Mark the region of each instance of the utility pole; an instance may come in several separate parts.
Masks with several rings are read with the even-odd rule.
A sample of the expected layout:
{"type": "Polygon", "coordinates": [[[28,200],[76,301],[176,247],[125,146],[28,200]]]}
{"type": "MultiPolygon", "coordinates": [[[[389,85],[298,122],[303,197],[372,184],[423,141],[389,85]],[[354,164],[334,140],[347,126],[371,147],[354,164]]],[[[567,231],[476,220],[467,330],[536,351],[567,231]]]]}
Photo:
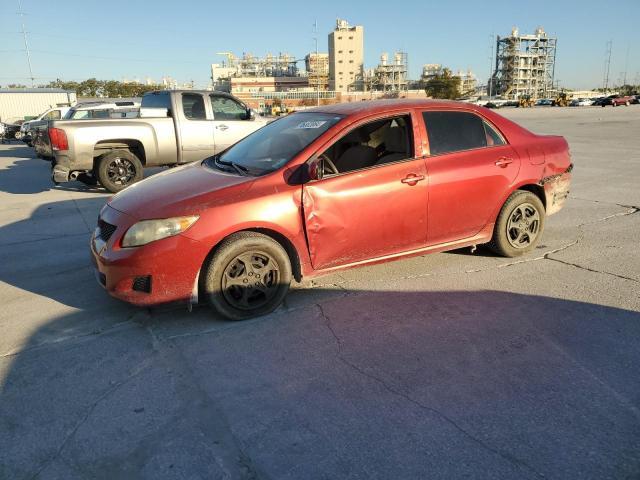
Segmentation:
{"type": "Polygon", "coordinates": [[[610,40],[606,43],[605,60],[604,78],[603,85],[603,93],[607,93],[608,89],[610,69],[612,50],[612,40],[610,40]]]}
{"type": "Polygon", "coordinates": [[[31,86],[34,87],[34,78],[32,68],[30,53],[27,37],[27,33],[25,27],[24,18],[24,14],[22,10],[21,0],[18,0],[18,14],[21,19],[21,23],[22,31],[27,58],[30,76],[31,82],[31,86]]]}
{"type": "Polygon", "coordinates": [[[315,53],[315,58],[314,62],[310,62],[310,66],[313,68],[314,72],[316,87],[316,105],[319,106],[320,104],[320,90],[318,68],[319,59],[318,56],[318,37],[317,18],[314,22],[314,28],[313,33],[314,31],[315,53]],[[315,61],[315,67],[313,65],[315,61]]]}
{"type": "Polygon", "coordinates": [[[493,73],[494,50],[494,37],[492,33],[489,37],[490,41],[490,45],[489,66],[488,91],[488,96],[491,97],[492,95],[493,73]]]}
{"type": "Polygon", "coordinates": [[[623,76],[623,80],[622,84],[624,87],[627,83],[628,60],[629,58],[630,44],[629,46],[628,44],[625,59],[625,67],[623,76]]]}

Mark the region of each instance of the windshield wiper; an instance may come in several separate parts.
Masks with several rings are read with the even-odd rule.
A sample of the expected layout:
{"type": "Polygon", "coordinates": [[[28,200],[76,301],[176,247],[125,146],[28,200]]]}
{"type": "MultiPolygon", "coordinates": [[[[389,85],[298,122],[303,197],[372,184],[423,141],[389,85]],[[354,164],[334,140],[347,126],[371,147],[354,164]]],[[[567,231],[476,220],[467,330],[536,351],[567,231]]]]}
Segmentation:
{"type": "Polygon", "coordinates": [[[242,176],[246,176],[248,173],[248,169],[233,162],[229,161],[223,161],[219,159],[219,156],[214,156],[214,163],[218,166],[223,165],[232,167],[238,174],[242,176]]]}

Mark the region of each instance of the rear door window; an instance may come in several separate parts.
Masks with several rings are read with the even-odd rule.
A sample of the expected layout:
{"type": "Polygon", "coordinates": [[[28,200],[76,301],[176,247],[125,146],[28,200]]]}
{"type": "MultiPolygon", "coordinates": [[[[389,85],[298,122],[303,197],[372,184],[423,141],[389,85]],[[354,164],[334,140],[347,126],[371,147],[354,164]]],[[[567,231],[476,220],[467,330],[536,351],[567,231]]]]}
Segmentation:
{"type": "Polygon", "coordinates": [[[206,113],[204,101],[203,97],[199,94],[194,94],[186,93],[182,95],[182,105],[184,114],[187,119],[194,120],[206,120],[206,113]]]}
{"type": "Polygon", "coordinates": [[[487,134],[483,120],[477,115],[468,112],[450,111],[427,111],[422,114],[425,122],[429,143],[431,155],[436,155],[487,147],[487,134]]]}

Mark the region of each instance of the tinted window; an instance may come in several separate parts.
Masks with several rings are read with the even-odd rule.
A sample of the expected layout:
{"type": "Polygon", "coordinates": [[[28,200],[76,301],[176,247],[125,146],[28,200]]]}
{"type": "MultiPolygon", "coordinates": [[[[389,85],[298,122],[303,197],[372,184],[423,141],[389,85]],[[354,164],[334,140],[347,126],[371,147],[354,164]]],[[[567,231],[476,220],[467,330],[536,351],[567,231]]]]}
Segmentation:
{"type": "Polygon", "coordinates": [[[215,95],[210,95],[214,119],[215,120],[245,120],[247,117],[247,111],[245,107],[232,99],[226,97],[215,95]]]}
{"type": "Polygon", "coordinates": [[[100,119],[105,118],[109,118],[109,115],[110,111],[105,109],[106,110],[93,110],[91,113],[91,118],[98,118],[100,119]]]}
{"type": "Polygon", "coordinates": [[[482,119],[476,115],[465,112],[443,112],[431,111],[422,113],[426,126],[429,142],[431,155],[435,155],[478,148],[487,147],[487,137],[482,119]]]}
{"type": "Polygon", "coordinates": [[[182,102],[183,110],[185,117],[191,120],[206,120],[206,114],[204,102],[202,95],[198,94],[182,94],[182,102]]]}
{"type": "Polygon", "coordinates": [[[153,92],[144,94],[142,98],[141,106],[147,108],[162,108],[171,109],[171,104],[170,99],[169,92],[153,92]]]}
{"type": "Polygon", "coordinates": [[[240,141],[224,152],[219,158],[221,162],[232,162],[251,173],[258,175],[265,174],[282,167],[312,142],[342,118],[341,116],[321,113],[301,112],[283,117],[266,125],[240,141]]]}

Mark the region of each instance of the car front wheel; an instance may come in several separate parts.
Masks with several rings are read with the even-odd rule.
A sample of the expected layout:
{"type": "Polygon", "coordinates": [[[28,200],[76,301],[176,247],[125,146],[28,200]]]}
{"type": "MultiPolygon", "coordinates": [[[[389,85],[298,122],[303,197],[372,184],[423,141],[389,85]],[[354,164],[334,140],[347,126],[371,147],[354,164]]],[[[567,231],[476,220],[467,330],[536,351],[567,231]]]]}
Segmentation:
{"type": "Polygon", "coordinates": [[[494,252],[506,257],[516,257],[531,251],[537,244],[543,232],[545,221],[545,211],[541,200],[533,193],[521,190],[517,190],[509,196],[498,216],[494,229],[493,237],[489,245],[494,252]]]}
{"type": "Polygon", "coordinates": [[[275,310],[284,299],[289,289],[292,275],[291,265],[288,254],[281,245],[266,235],[254,232],[240,232],[230,236],[221,243],[204,268],[202,288],[208,301],[217,312],[232,320],[240,320],[268,314],[275,310]]]}

